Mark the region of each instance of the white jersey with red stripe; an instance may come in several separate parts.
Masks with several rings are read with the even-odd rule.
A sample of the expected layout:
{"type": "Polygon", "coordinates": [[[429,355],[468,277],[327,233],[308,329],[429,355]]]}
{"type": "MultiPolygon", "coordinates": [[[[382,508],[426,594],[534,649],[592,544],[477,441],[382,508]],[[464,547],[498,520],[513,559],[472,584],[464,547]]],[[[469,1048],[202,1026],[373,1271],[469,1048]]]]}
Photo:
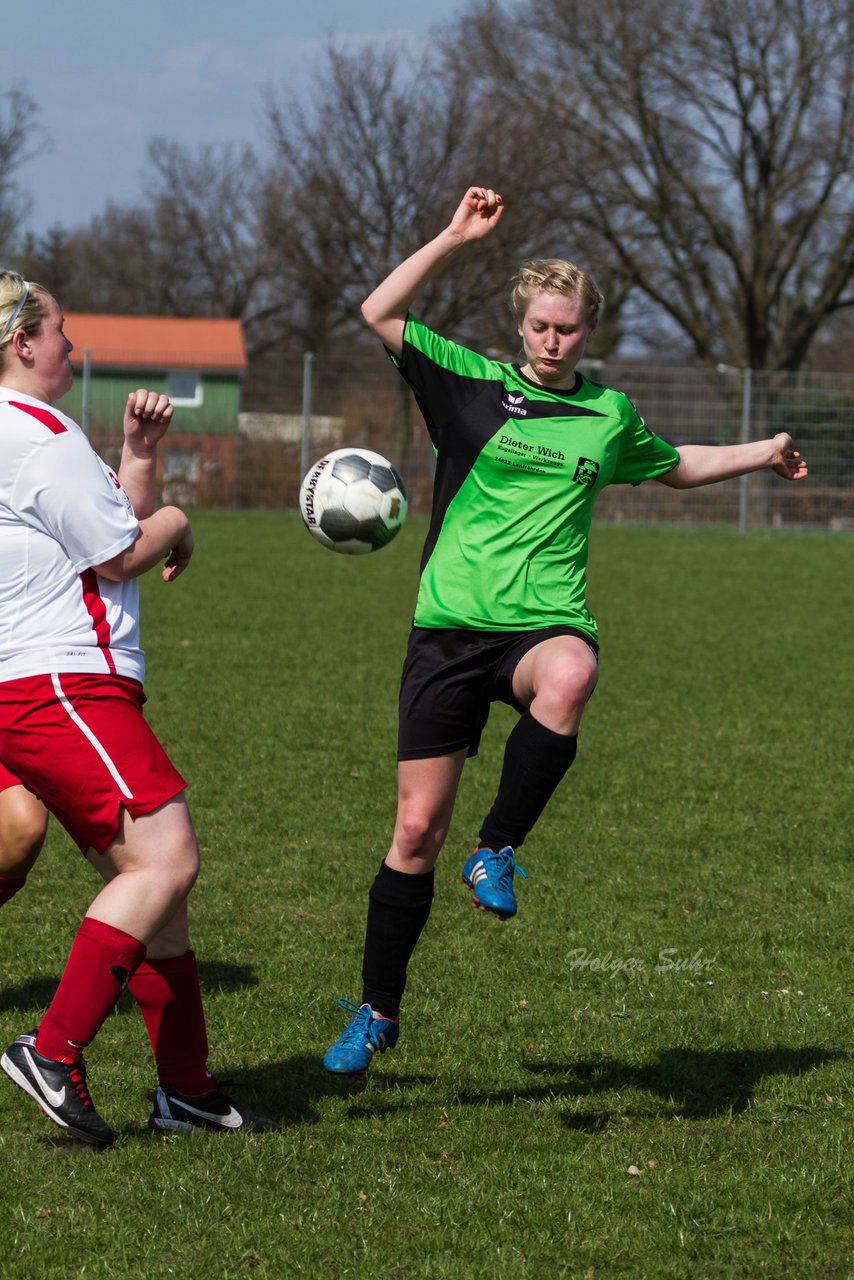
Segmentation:
{"type": "Polygon", "coordinates": [[[78,426],[54,407],[0,385],[0,681],[53,672],[80,672],[116,674],[143,681],[144,661],[139,642],[138,581],[114,582],[97,575],[93,568],[133,545],[140,527],[128,497],[114,472],[99,458],[78,426]]]}

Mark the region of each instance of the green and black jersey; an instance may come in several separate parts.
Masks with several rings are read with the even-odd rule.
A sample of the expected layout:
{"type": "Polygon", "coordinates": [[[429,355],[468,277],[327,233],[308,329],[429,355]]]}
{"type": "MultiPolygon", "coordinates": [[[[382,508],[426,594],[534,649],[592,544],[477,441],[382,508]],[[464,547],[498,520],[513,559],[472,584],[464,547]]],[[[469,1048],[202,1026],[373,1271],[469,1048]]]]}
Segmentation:
{"type": "Polygon", "coordinates": [[[531,630],[558,624],[574,625],[596,640],[598,628],[585,600],[588,537],[593,506],[598,493],[609,483],[636,483],[668,473],[679,461],[678,451],[649,431],[628,398],[577,373],[575,385],[567,391],[550,390],[528,379],[516,365],[493,361],[445,339],[410,315],[405,326],[402,357],[394,362],[414,392],[436,451],[437,463],[431,523],[424,550],[414,622],[418,627],[493,630],[531,630]]]}

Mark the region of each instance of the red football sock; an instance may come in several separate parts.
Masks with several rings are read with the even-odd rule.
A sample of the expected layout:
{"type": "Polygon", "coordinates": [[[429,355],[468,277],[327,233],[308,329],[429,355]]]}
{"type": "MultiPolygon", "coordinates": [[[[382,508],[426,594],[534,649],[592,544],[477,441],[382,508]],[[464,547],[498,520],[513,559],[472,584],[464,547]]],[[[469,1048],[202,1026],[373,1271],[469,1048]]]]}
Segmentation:
{"type": "Polygon", "coordinates": [[[156,1061],[159,1080],[185,1096],[199,1096],[215,1089],[216,1083],[207,1068],[208,1045],[206,1025],[195,954],[191,949],[179,957],[145,960],[139,966],[128,984],[128,989],[139,1004],[156,1061]]]}
{"type": "Polygon", "coordinates": [[[40,1023],[35,1047],[38,1053],[58,1061],[73,1062],[93,1039],[115,1005],[130,976],[146,954],[146,946],[131,935],[106,923],[87,917],[83,921],[74,942],[56,994],[40,1023]]]}
{"type": "Polygon", "coordinates": [[[0,874],[0,907],[7,902],[18,892],[24,887],[27,877],[13,878],[0,874]]]}

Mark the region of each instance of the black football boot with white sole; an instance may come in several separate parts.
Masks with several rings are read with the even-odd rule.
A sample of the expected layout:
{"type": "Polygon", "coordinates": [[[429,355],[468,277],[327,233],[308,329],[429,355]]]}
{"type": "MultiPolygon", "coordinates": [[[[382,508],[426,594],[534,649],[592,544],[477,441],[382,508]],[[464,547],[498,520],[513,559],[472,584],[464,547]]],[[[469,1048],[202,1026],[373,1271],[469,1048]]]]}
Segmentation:
{"type": "Polygon", "coordinates": [[[176,1092],[167,1086],[162,1085],[157,1088],[152,1101],[149,1122],[151,1128],[158,1131],[189,1132],[200,1128],[222,1132],[236,1131],[253,1132],[274,1132],[279,1130],[279,1125],[273,1120],[257,1116],[219,1089],[198,1097],[187,1097],[176,1092]]]}
{"type": "Polygon", "coordinates": [[[79,1141],[101,1148],[109,1147],[114,1140],[115,1133],[98,1114],[91,1099],[86,1082],[86,1066],[82,1056],[73,1063],[68,1064],[44,1057],[35,1048],[35,1031],[19,1036],[0,1058],[0,1067],[18,1086],[35,1099],[45,1114],[57,1125],[79,1141]]]}

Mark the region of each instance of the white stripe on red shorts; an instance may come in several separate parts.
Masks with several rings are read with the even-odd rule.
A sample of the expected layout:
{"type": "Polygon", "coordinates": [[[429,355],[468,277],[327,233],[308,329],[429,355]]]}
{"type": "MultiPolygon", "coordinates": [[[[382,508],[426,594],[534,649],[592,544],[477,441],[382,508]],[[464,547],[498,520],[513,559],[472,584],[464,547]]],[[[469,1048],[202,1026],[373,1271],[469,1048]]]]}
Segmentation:
{"type": "Polygon", "coordinates": [[[184,790],[187,784],[172,763],[141,712],[146,697],[139,682],[124,677],[78,673],[54,673],[0,682],[0,761],[42,799],[85,853],[91,847],[102,852],[116,839],[122,806],[134,818],[153,811],[184,790]]]}

